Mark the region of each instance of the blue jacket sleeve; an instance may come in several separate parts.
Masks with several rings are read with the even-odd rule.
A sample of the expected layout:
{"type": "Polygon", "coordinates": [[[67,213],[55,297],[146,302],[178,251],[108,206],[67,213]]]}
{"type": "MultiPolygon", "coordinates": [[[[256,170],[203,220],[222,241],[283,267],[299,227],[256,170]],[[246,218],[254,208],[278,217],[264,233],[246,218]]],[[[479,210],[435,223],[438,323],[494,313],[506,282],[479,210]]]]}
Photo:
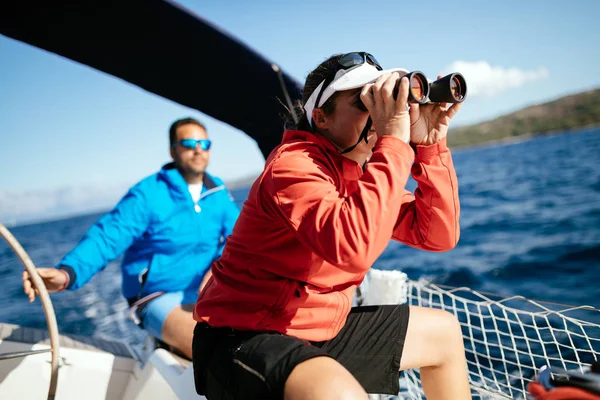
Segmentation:
{"type": "Polygon", "coordinates": [[[229,192],[225,190],[223,204],[224,202],[224,216],[222,230],[222,240],[220,244],[215,258],[219,258],[222,254],[223,249],[225,245],[225,241],[228,236],[232,234],[233,228],[240,214],[240,210],[235,201],[229,192]]]}
{"type": "Polygon", "coordinates": [[[134,187],[123,197],[113,210],[102,217],[90,228],[78,245],[61,260],[58,266],[67,266],[71,268],[73,275],[68,289],[76,289],[84,285],[98,272],[106,267],[110,261],[114,260],[130,246],[137,238],[141,237],[146,230],[150,220],[150,209],[142,192],[138,188],[134,187]]]}

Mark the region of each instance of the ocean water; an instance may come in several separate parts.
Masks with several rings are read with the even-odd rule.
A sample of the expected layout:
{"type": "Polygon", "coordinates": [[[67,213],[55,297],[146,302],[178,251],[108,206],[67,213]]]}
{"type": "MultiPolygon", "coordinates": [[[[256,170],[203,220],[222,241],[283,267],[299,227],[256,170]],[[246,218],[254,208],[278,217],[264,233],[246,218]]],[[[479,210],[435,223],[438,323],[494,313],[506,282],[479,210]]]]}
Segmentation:
{"type": "MultiPolygon", "coordinates": [[[[591,129],[573,133],[542,136],[520,142],[454,151],[454,161],[458,176],[461,206],[461,240],[453,251],[442,253],[429,253],[412,249],[392,241],[373,267],[381,269],[405,271],[411,279],[426,278],[440,284],[460,286],[506,295],[521,295],[534,299],[570,304],[600,306],[600,129],[591,129]]],[[[120,294],[119,260],[115,260],[81,289],[52,295],[60,332],[65,333],[91,335],[112,339],[125,340],[139,347],[147,335],[124,316],[127,304],[120,294]]],[[[10,228],[38,267],[55,265],[80,239],[101,214],[93,214],[68,219],[10,228]]],[[[24,268],[7,244],[0,240],[0,322],[45,329],[45,318],[39,300],[30,305],[22,291],[21,272],[24,268]]],[[[241,205],[249,191],[245,188],[231,193],[241,205]]]]}

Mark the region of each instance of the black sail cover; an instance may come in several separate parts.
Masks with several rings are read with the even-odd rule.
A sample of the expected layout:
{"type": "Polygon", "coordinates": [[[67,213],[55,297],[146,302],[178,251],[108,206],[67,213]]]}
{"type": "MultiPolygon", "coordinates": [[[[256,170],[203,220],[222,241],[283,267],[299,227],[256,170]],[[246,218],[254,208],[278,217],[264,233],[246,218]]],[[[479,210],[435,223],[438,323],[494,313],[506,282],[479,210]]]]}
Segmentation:
{"type": "MultiPolygon", "coordinates": [[[[281,142],[286,99],[279,77],[268,60],[238,40],[174,2],[161,0],[79,1],[44,1],[8,0],[0,3],[0,34],[68,58],[119,78],[155,94],[180,104],[200,111],[239,129],[255,139],[265,157],[281,142]]],[[[301,97],[301,85],[283,71],[281,76],[291,99],[296,100],[301,97]]],[[[261,21],[256,20],[256,29],[261,29],[261,21]]]]}

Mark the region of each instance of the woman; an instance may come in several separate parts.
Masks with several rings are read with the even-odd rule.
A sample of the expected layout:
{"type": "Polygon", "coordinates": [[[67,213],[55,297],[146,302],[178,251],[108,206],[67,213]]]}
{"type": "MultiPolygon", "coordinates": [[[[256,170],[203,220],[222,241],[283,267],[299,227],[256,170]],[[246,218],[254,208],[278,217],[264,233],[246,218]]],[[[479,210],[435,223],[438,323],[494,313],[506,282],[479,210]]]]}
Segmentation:
{"type": "Polygon", "coordinates": [[[407,106],[409,83],[402,70],[383,70],[369,53],[350,53],[329,58],[306,77],[303,104],[305,112],[295,131],[286,131],[281,145],[272,152],[260,177],[256,180],[221,257],[212,267],[212,276],[195,305],[194,316],[198,323],[194,332],[193,355],[196,389],[210,399],[364,399],[367,393],[398,394],[399,370],[419,367],[427,399],[470,399],[461,329],[455,317],[443,311],[403,305],[351,308],[353,293],[379,255],[383,252],[390,238],[423,250],[442,251],[453,249],[459,238],[459,208],[456,176],[445,140],[449,122],[461,105],[407,106]],[[414,196],[404,189],[411,170],[418,187],[414,196]],[[400,79],[397,101],[392,95],[400,79]]]}

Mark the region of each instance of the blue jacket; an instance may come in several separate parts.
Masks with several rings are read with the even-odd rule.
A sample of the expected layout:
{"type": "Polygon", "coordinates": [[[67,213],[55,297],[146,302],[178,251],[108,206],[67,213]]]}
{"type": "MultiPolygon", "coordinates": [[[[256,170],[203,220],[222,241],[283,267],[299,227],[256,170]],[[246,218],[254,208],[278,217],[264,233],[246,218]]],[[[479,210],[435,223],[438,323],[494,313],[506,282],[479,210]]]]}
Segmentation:
{"type": "Polygon", "coordinates": [[[159,291],[169,292],[190,289],[198,290],[203,277],[213,261],[220,256],[225,243],[225,238],[230,235],[239,213],[239,209],[225,188],[221,180],[205,173],[200,201],[194,204],[186,182],[175,166],[171,163],[164,166],[159,172],[144,179],[131,188],[114,209],[99,219],[89,230],[78,245],[63,258],[58,266],[70,274],[69,289],[77,289],[86,283],[110,262],[125,252],[121,267],[123,284],[122,291],[125,298],[130,299],[159,291]],[[140,276],[147,270],[144,286],[140,282],[140,276]]]}

